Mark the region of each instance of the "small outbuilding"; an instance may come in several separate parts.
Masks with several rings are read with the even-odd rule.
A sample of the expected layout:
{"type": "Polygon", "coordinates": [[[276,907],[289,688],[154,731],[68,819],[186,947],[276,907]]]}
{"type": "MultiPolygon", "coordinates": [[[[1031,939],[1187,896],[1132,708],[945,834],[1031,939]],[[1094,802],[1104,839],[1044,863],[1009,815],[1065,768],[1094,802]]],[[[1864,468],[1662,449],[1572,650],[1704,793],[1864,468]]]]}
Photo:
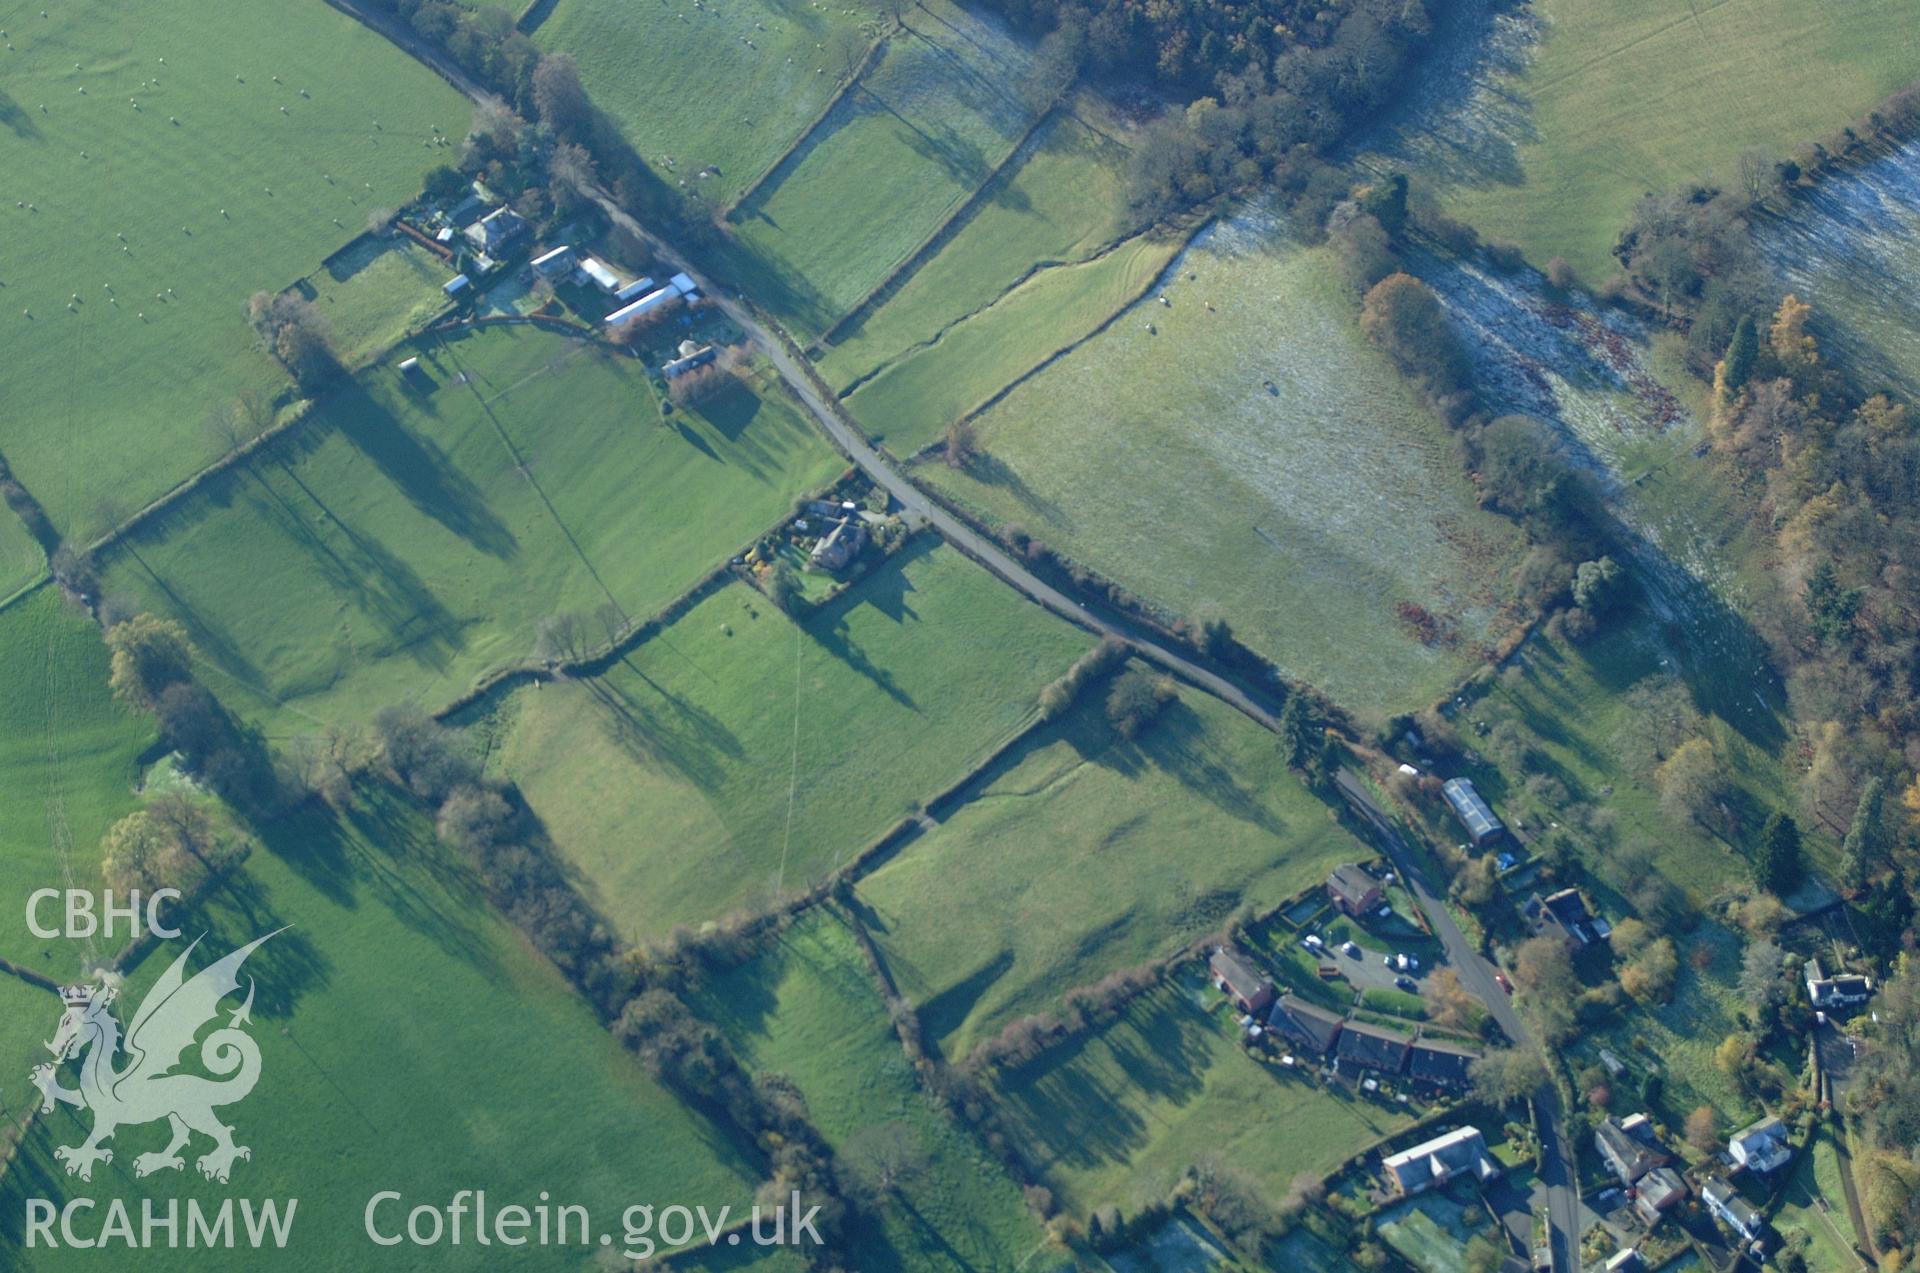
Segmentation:
{"type": "Polygon", "coordinates": [[[403,375],[411,374],[419,368],[419,357],[411,356],[398,363],[398,371],[403,375]]]}
{"type": "Polygon", "coordinates": [[[1458,777],[1443,783],[1442,795],[1458,819],[1467,831],[1472,844],[1480,848],[1497,840],[1506,832],[1504,826],[1475,788],[1470,778],[1458,777]]]}
{"type": "Polygon", "coordinates": [[[655,288],[655,281],[650,277],[641,277],[621,286],[614,294],[617,301],[624,303],[629,302],[642,296],[655,288]]]}
{"type": "Polygon", "coordinates": [[[450,297],[458,297],[469,289],[472,280],[462,272],[443,285],[443,293],[450,297]]]}
{"type": "MultiPolygon", "coordinates": [[[[712,345],[701,347],[696,345],[691,353],[684,353],[679,357],[665,364],[661,370],[664,378],[671,380],[715,361],[718,350],[712,345]]],[[[683,342],[682,349],[693,342],[683,342]]]]}
{"type": "Polygon", "coordinates": [[[549,279],[561,277],[567,274],[574,266],[574,252],[570,246],[561,245],[535,258],[531,263],[531,267],[536,275],[549,279]]]}
{"type": "Polygon", "coordinates": [[[608,326],[617,327],[652,311],[667,303],[682,300],[681,294],[670,285],[655,290],[607,315],[604,321],[608,326]]]}
{"type": "Polygon", "coordinates": [[[578,271],[583,281],[592,284],[607,294],[617,294],[622,286],[618,274],[607,265],[590,254],[580,259],[578,271]]]}

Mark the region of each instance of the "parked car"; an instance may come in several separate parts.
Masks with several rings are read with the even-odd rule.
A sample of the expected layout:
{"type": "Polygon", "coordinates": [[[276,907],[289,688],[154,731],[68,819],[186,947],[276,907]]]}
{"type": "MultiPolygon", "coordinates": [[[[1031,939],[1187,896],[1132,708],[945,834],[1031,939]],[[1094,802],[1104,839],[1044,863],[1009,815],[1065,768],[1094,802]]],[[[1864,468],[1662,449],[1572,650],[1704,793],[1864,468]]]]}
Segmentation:
{"type": "Polygon", "coordinates": [[[1343,954],[1349,957],[1356,958],[1360,957],[1361,951],[1357,944],[1350,940],[1343,943],[1340,949],[1343,954]]]}
{"type": "Polygon", "coordinates": [[[1514,992],[1512,984],[1504,972],[1495,971],[1494,979],[1503,991],[1511,996],[1514,992]]]}
{"type": "Polygon", "coordinates": [[[1417,983],[1411,978],[1403,974],[1395,978],[1395,986],[1402,991],[1410,993],[1417,993],[1417,983]]]}
{"type": "Polygon", "coordinates": [[[1321,951],[1324,946],[1322,939],[1316,934],[1308,934],[1304,940],[1304,944],[1307,948],[1316,952],[1321,951]]]}
{"type": "Polygon", "coordinates": [[[1391,905],[1383,903],[1378,909],[1376,913],[1378,918],[1385,919],[1392,916],[1393,910],[1391,905]]]}

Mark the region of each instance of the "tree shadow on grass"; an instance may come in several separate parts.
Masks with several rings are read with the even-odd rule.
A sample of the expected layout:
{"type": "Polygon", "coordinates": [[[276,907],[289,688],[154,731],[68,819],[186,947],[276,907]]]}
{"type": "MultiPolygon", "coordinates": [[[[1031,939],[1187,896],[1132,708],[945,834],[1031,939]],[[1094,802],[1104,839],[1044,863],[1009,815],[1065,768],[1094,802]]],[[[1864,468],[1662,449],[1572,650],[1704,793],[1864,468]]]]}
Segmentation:
{"type": "Polygon", "coordinates": [[[940,541],[925,535],[903,546],[894,556],[834,600],[806,617],[800,626],[824,651],[861,675],[901,706],[917,714],[922,711],[915,699],[900,686],[890,670],[879,665],[851,638],[851,612],[859,606],[869,607],[900,625],[919,618],[907,599],[916,589],[905,573],[908,565],[937,549],[940,541]]]}
{"type": "Polygon", "coordinates": [[[1374,149],[1389,161],[1424,171],[1444,172],[1451,183],[1476,188],[1524,185],[1527,177],[1518,157],[1521,147],[1539,140],[1532,99],[1509,88],[1525,70],[1538,43],[1545,38],[1543,20],[1503,0],[1474,0],[1446,7],[1412,80],[1373,126],[1361,132],[1351,150],[1374,149]]]}
{"type": "Polygon", "coordinates": [[[998,455],[989,451],[980,453],[962,470],[966,475],[986,486],[1002,488],[1032,514],[1042,518],[1049,529],[1068,535],[1074,530],[1074,518],[1061,504],[1037,491],[1014,468],[998,455]]]}
{"type": "Polygon", "coordinates": [[[143,966],[160,960],[159,968],[171,963],[199,933],[205,934],[188,970],[195,971],[247,943],[284,928],[247,958],[241,977],[254,981],[254,1014],[259,1017],[285,1019],[292,1016],[300,999],[307,993],[325,988],[331,976],[331,963],[309,935],[283,915],[274,904],[267,890],[243,867],[232,872],[176,924],[184,937],[157,947],[142,959],[143,966]]]}
{"type": "Polygon", "coordinates": [[[168,613],[184,626],[194,647],[214,664],[245,684],[262,685],[262,672],[241,651],[224,629],[205,616],[180,593],[140,553],[138,545],[143,542],[151,545],[161,537],[158,528],[143,529],[118,541],[118,548],[128,555],[167,602],[168,613]]]}
{"type": "Polygon", "coordinates": [[[671,770],[702,792],[715,796],[725,789],[736,763],[745,758],[745,749],[733,731],[713,713],[651,679],[628,654],[618,664],[639,679],[658,700],[658,705],[603,675],[579,682],[607,713],[614,740],[626,754],[642,764],[671,770]]]}
{"type": "Polygon", "coordinates": [[[479,875],[433,835],[424,812],[403,792],[384,786],[360,788],[360,798],[343,814],[355,840],[368,850],[352,854],[357,877],[373,903],[386,907],[404,926],[431,939],[440,950],[493,978],[502,972],[495,947],[473,922],[473,915],[485,913],[490,903],[479,875]]]}
{"type": "Polygon", "coordinates": [[[435,444],[410,430],[357,381],[349,381],[331,397],[325,410],[340,435],[373,463],[411,504],[480,551],[496,558],[510,559],[519,547],[509,527],[490,509],[482,492],[435,444]]]}
{"type": "Polygon", "coordinates": [[[991,989],[1012,970],[1015,958],[1012,951],[1003,949],[969,975],[927,999],[918,1012],[929,1038],[946,1039],[958,1031],[991,989]]]}
{"type": "Polygon", "coordinates": [[[0,127],[5,127],[21,140],[30,141],[40,140],[41,133],[30,113],[2,88],[0,88],[0,127]]]}
{"type": "Polygon", "coordinates": [[[1208,1023],[1168,994],[1137,1001],[1123,1020],[1099,1034],[1086,1035],[1006,1074],[1001,1087],[1027,1141],[1043,1149],[1045,1160],[1083,1169],[1128,1162],[1151,1143],[1157,1131],[1137,1107],[1141,1098],[1184,1106],[1202,1093],[1213,1050],[1208,1023]]]}
{"type": "Polygon", "coordinates": [[[1191,794],[1201,797],[1231,817],[1273,835],[1283,835],[1289,828],[1260,797],[1257,790],[1246,785],[1221,757],[1209,734],[1207,722],[1178,697],[1165,707],[1140,738],[1139,747],[1148,758],[1173,777],[1191,794]]]}
{"type": "Polygon", "coordinates": [[[263,496],[258,506],[291,542],[302,548],[333,591],[347,597],[383,627],[396,650],[405,650],[424,665],[443,672],[461,645],[459,623],[414,568],[375,539],[359,531],[340,518],[284,457],[278,457],[282,473],[348,543],[348,555],[335,550],[291,501],[260,473],[250,470],[263,496]]]}

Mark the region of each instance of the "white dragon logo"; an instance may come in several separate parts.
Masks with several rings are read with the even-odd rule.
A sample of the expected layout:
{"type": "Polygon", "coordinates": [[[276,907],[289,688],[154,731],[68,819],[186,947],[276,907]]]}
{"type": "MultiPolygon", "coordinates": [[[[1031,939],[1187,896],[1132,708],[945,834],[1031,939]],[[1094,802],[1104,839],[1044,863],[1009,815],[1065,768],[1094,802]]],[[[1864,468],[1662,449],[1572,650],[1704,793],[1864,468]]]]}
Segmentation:
{"type": "Polygon", "coordinates": [[[200,1063],[217,1080],[174,1071],[204,1025],[216,1017],[220,1000],[239,990],[238,972],[245,959],[279,930],[236,950],[189,979],[185,970],[199,938],[182,953],[152,987],[132,1020],[123,1045],[118,1024],[109,1009],[118,992],[107,986],[69,986],[62,993],[66,1008],[53,1041],[45,1045],[56,1060],[36,1067],[30,1079],[42,1094],[45,1113],[61,1102],[94,1112],[94,1129],[83,1144],[54,1149],[69,1174],[89,1181],[96,1162],[112,1162],[113,1150],[101,1146],[119,1127],[168,1119],[172,1139],[164,1151],[139,1154],[134,1163],[137,1177],[185,1166],[179,1154],[196,1130],[216,1143],[196,1164],[203,1175],[226,1184],[235,1159],[251,1159],[251,1150],[233,1142],[233,1129],[215,1117],[214,1108],[238,1102],[253,1090],[261,1071],[259,1047],[241,1028],[249,1023],[255,985],[249,977],[245,1004],[231,1012],[228,1024],[211,1032],[200,1045],[200,1063]],[[81,1056],[78,1090],[60,1085],[56,1068],[81,1056]],[[128,1064],[115,1068],[123,1054],[128,1064]]]}

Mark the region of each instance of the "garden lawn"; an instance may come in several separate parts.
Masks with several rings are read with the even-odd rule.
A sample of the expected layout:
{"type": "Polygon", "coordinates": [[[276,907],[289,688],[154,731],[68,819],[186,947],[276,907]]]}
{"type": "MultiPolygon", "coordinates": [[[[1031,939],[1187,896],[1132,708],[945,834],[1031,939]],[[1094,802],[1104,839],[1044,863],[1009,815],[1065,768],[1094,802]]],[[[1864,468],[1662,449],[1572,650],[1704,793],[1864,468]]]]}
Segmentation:
{"type": "MultiPolygon", "coordinates": [[[[126,1199],[137,1218],[141,1195],[216,1203],[230,1195],[300,1200],[285,1265],[305,1269],[419,1267],[420,1249],[372,1245],[363,1231],[363,1211],[377,1190],[398,1190],[405,1198],[382,1213],[390,1232],[416,1203],[443,1207],[458,1189],[486,1189],[492,1206],[537,1203],[540,1191],[590,1208],[590,1235],[619,1230],[620,1211],[637,1200],[676,1199],[737,1207],[748,1201],[761,1166],[651,1080],[553,969],[489,907],[477,882],[444,856],[427,819],[396,797],[376,791],[341,817],[312,804],[268,827],[265,847],[187,919],[184,939],[162,945],[135,970],[121,1017],[189,941],[209,932],[195,965],[288,924],[246,963],[243,975],[257,980],[250,1032],[262,1052],[261,1080],[247,1100],[221,1111],[253,1156],[234,1165],[232,1186],[204,1182],[192,1166],[206,1142],[196,1139],[184,1173],[134,1180],[134,1153],[164,1144],[164,1127],[128,1125],[116,1135],[116,1158],[87,1185],[67,1178],[50,1148],[78,1141],[90,1120],[65,1107],[42,1123],[1,1187],[0,1264],[33,1270],[98,1267],[99,1253],[21,1247],[22,1197],[112,1196],[126,1199]]],[[[239,1250],[148,1250],[141,1269],[253,1269],[261,1257],[239,1250]]],[[[498,1268],[499,1258],[470,1240],[434,1249],[435,1268],[498,1268]]],[[[521,1251],[527,1267],[578,1269],[597,1248],[521,1251]]]]}
{"type": "Polygon", "coordinates": [[[65,0],[46,9],[21,6],[7,14],[6,84],[0,95],[0,171],[4,171],[6,376],[0,378],[0,450],[62,531],[85,540],[203,467],[222,449],[205,420],[244,389],[280,393],[288,378],[259,346],[244,317],[250,293],[282,289],[365,228],[371,210],[394,208],[417,196],[426,170],[455,159],[472,109],[452,87],[373,32],[324,3],[222,6],[190,0],[152,0],[132,23],[111,0],[65,0]]]}
{"type": "Polygon", "coordinates": [[[1024,741],[945,820],[859,883],[858,892],[899,987],[919,1007],[928,1039],[958,1059],[1014,1018],[1055,1009],[1066,990],[1095,983],[1109,973],[1171,955],[1185,944],[1220,928],[1242,902],[1266,909],[1322,878],[1333,865],[1368,856],[1287,771],[1271,736],[1210,696],[1184,693],[1133,743],[1120,739],[1106,721],[1103,683],[1087,690],[1085,703],[1024,741]]]}
{"type": "Polygon", "coordinates": [[[1045,1239],[1015,1184],[970,1135],[952,1122],[922,1090],[897,1038],[856,937],[837,912],[818,908],[776,937],[761,956],[704,984],[694,1002],[695,1010],[719,1027],[751,1069],[784,1074],[800,1088],[812,1120],[845,1168],[870,1183],[887,1164],[899,1170],[898,1197],[883,1192],[882,1223],[858,1226],[849,1264],[862,1268],[954,1269],[1013,1268],[1045,1239]]]}
{"type": "MultiPolygon", "coordinates": [[[[155,737],[150,724],[121,708],[108,691],[109,657],[96,625],[81,611],[65,603],[56,589],[46,586],[0,610],[0,812],[0,957],[59,981],[77,979],[88,952],[83,942],[32,937],[25,924],[27,898],[41,888],[102,888],[99,843],[109,825],[135,808],[140,753],[155,737]]],[[[125,939],[97,942],[95,956],[109,956],[125,939]]],[[[42,912],[42,921],[60,925],[57,903],[42,912]]],[[[16,1078],[0,1070],[0,1090],[11,1089],[16,1078]]]]}
{"type": "Polygon", "coordinates": [[[795,495],[824,483],[838,467],[831,452],[772,382],[723,390],[698,410],[662,415],[641,364],[568,337],[527,326],[490,326],[459,339],[415,344],[422,363],[414,374],[374,367],[325,402],[316,418],[120,544],[107,563],[106,590],[180,619],[217,673],[210,684],[237,708],[289,728],[368,717],[386,703],[415,700],[437,710],[493,670],[531,660],[541,619],[564,613],[586,617],[584,644],[605,645],[599,610],[610,605],[635,618],[655,612],[785,513],[795,495]]]}
{"type": "Polygon", "coordinates": [[[1439,104],[1404,130],[1407,153],[1395,156],[1441,189],[1447,210],[1494,238],[1517,242],[1538,265],[1560,254],[1592,285],[1618,270],[1609,252],[1641,194],[1696,183],[1733,185],[1741,152],[1756,148],[1771,161],[1786,158],[1796,145],[1831,134],[1912,78],[1920,58],[1920,31],[1910,0],[1872,0],[1832,9],[1784,0],[1731,0],[1685,6],[1666,0],[1547,0],[1496,23],[1498,55],[1483,68],[1447,68],[1472,90],[1463,102],[1443,85],[1439,104]]]}
{"type": "Polygon", "coordinates": [[[1240,1048],[1230,1016],[1201,1006],[1199,981],[1163,987],[1134,1001],[1116,1024],[1047,1053],[1038,1061],[1001,1076],[998,1087],[1007,1130],[1069,1211],[1081,1216],[1110,1203],[1130,1215],[1149,1202],[1163,1200],[1187,1167],[1206,1159],[1247,1174],[1269,1198],[1282,1195],[1298,1173],[1324,1174],[1364,1146],[1411,1123],[1398,1108],[1347,1098],[1306,1077],[1256,1061],[1240,1048]]]}
{"type": "Polygon", "coordinates": [[[649,167],[670,184],[684,184],[718,205],[732,201],[766,170],[824,108],[842,83],[844,70],[831,51],[843,31],[871,37],[874,16],[864,3],[818,5],[799,0],[751,0],[715,5],[636,3],[631,0],[557,0],[532,37],[542,50],[572,55],[594,105],[609,113],[649,167]]]}
{"type": "Polygon", "coordinates": [[[0,515],[0,602],[36,579],[46,568],[45,554],[18,517],[9,512],[0,515]]]}
{"type": "Polygon", "coordinates": [[[660,936],[676,923],[696,924],[810,885],[844,864],[911,811],[961,778],[1035,718],[1038,692],[1088,646],[1087,637],[1014,593],[951,549],[921,537],[837,600],[794,623],[744,583],[728,585],[597,677],[517,691],[504,709],[511,722],[495,759],[501,773],[518,784],[599,909],[628,940],[660,936]]]}
{"type": "Polygon", "coordinates": [[[1128,147],[1105,130],[1115,126],[1097,117],[1098,99],[1087,98],[1051,117],[948,233],[951,237],[879,306],[847,326],[818,361],[823,374],[841,392],[911,349],[926,346],[959,321],[995,302],[1014,286],[1041,268],[1081,261],[1111,245],[1131,227],[1120,182],[1128,147]],[[1075,110],[1087,112],[1099,126],[1086,123],[1075,110]]]}
{"type": "Polygon", "coordinates": [[[949,421],[971,414],[1023,375],[1088,337],[1152,286],[1179,251],[1183,243],[1172,235],[1142,234],[1086,261],[1043,269],[990,304],[946,328],[932,344],[911,349],[866,380],[844,401],[865,430],[902,458],[939,439],[949,421]]]}
{"type": "Polygon", "coordinates": [[[801,145],[731,213],[732,235],[726,250],[736,276],[803,338],[817,336],[850,310],[945,222],[1010,154],[1034,117],[1020,95],[1029,53],[990,18],[936,0],[925,9],[909,8],[874,69],[840,100],[801,145]]]}
{"type": "Polygon", "coordinates": [[[1867,1267],[1854,1252],[1854,1241],[1836,1151],[1825,1124],[1818,1127],[1809,1150],[1801,1154],[1772,1219],[1776,1230],[1784,1234],[1805,1233],[1810,1241],[1805,1254],[1807,1267],[1834,1273],[1867,1267]]]}
{"type": "Polygon", "coordinates": [[[1357,328],[1352,299],[1328,248],[1300,248],[1273,220],[1253,211],[1209,229],[1178,261],[1165,288],[1120,316],[1110,327],[1026,380],[977,419],[983,459],[964,472],[927,466],[925,478],[991,522],[1024,526],[1033,537],[1176,614],[1227,617],[1242,641],[1369,720],[1429,704],[1472,669],[1507,626],[1508,578],[1524,544],[1514,523],[1478,507],[1451,435],[1357,328]]]}
{"type": "Polygon", "coordinates": [[[1705,1104],[1716,1109],[1724,1126],[1742,1128],[1763,1115],[1764,1109],[1747,1098],[1715,1061],[1714,1050],[1725,1037],[1742,1029],[1741,1002],[1737,989],[1742,947],[1741,936],[1716,922],[1704,920],[1693,932],[1676,938],[1680,965],[1671,1001],[1660,1006],[1630,1005],[1614,1025],[1578,1045],[1585,1064],[1598,1064],[1598,1048],[1605,1046],[1640,1074],[1657,1069],[1664,1075],[1664,1102],[1677,1124],[1687,1113],[1705,1104]]]}
{"type": "Polygon", "coordinates": [[[410,238],[363,240],[303,281],[300,290],[309,296],[328,323],[335,351],[349,366],[360,367],[395,345],[448,306],[441,288],[453,273],[443,262],[410,238]]]}

